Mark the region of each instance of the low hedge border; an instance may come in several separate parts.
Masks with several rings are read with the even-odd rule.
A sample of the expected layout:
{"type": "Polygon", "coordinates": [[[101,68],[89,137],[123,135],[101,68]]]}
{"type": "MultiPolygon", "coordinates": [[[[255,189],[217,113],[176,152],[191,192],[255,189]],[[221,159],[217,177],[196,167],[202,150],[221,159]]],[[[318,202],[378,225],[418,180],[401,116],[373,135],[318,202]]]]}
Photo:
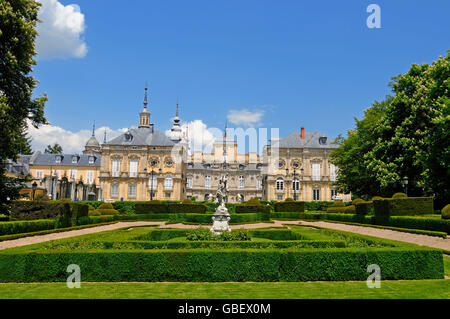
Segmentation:
{"type": "Polygon", "coordinates": [[[287,220],[300,220],[300,213],[298,212],[271,212],[270,214],[270,218],[272,219],[287,220]]]}
{"type": "Polygon", "coordinates": [[[364,224],[384,226],[391,227],[414,230],[420,230],[438,232],[444,232],[450,235],[450,220],[446,220],[435,218],[430,218],[414,216],[393,216],[381,218],[378,216],[372,216],[353,214],[342,214],[320,213],[315,212],[313,213],[307,212],[309,213],[301,213],[301,219],[318,220],[330,220],[345,222],[351,222],[364,224]]]}
{"type": "Polygon", "coordinates": [[[0,236],[0,242],[3,241],[12,240],[27,237],[43,235],[62,232],[82,229],[94,227],[107,225],[117,223],[117,221],[113,221],[115,222],[107,222],[96,224],[92,224],[79,226],[75,226],[67,228],[61,228],[46,230],[33,232],[16,234],[10,235],[6,235],[0,236]]]}
{"type": "Polygon", "coordinates": [[[410,229],[393,227],[387,226],[375,225],[358,223],[348,222],[337,221],[331,220],[327,220],[328,222],[345,224],[357,226],[368,227],[392,230],[409,233],[425,235],[445,238],[447,237],[447,233],[443,232],[431,231],[424,230],[410,229]]]}
{"type": "Polygon", "coordinates": [[[443,255],[441,250],[418,247],[414,249],[400,248],[359,249],[353,248],[257,249],[225,249],[131,250],[51,251],[39,250],[32,253],[23,253],[11,251],[0,251],[0,282],[67,282],[67,265],[76,264],[80,266],[83,282],[104,282],[158,282],[162,281],[175,282],[241,282],[246,281],[263,282],[284,281],[288,282],[303,281],[347,281],[352,280],[367,281],[367,265],[376,264],[382,269],[383,280],[444,279],[443,255]]]}

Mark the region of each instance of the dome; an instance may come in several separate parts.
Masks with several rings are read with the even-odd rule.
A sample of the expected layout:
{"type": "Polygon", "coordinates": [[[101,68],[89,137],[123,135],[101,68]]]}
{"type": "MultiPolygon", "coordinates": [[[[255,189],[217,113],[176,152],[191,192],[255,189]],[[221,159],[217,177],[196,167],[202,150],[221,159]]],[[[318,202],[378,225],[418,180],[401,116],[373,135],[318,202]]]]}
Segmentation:
{"type": "Polygon", "coordinates": [[[100,147],[100,145],[96,138],[94,137],[96,136],[91,136],[91,137],[87,142],[85,146],[88,147],[100,147]]]}

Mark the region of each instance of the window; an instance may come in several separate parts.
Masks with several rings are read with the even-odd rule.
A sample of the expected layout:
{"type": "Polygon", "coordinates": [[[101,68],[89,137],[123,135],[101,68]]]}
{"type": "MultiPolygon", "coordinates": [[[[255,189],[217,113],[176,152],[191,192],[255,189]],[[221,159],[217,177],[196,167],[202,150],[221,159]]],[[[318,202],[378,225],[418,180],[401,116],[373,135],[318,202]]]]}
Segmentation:
{"type": "Polygon", "coordinates": [[[192,178],[188,177],[187,180],[187,188],[190,189],[192,188],[192,178]]]}
{"type": "Polygon", "coordinates": [[[72,159],[72,164],[76,164],[78,161],[78,157],[77,156],[73,156],[72,159]]]}
{"type": "Polygon", "coordinates": [[[261,190],[262,188],[262,179],[257,179],[257,190],[261,190]]]}
{"type": "Polygon", "coordinates": [[[136,160],[131,160],[130,163],[129,172],[129,176],[132,177],[137,177],[138,165],[138,161],[136,160]]]}
{"type": "Polygon", "coordinates": [[[284,190],[284,180],[281,178],[277,178],[276,183],[276,191],[279,192],[283,192],[284,190]]]}
{"type": "Polygon", "coordinates": [[[76,180],[77,178],[77,169],[69,169],[69,179],[71,179],[76,180]]]}
{"type": "Polygon", "coordinates": [[[119,195],[119,185],[117,184],[111,184],[111,190],[110,188],[111,196],[112,197],[118,197],[119,195]]]}
{"type": "Polygon", "coordinates": [[[331,189],[331,193],[330,196],[331,194],[331,199],[333,199],[333,197],[338,195],[338,194],[337,190],[333,189],[331,189]]]}
{"type": "Polygon", "coordinates": [[[277,195],[277,199],[278,201],[282,201],[283,199],[283,195],[277,195]]]}
{"type": "Polygon", "coordinates": [[[313,200],[316,201],[320,200],[320,189],[316,188],[314,188],[313,191],[313,200]]]}
{"type": "Polygon", "coordinates": [[[336,177],[337,173],[336,166],[334,164],[330,164],[330,181],[336,181],[336,177]]]}
{"type": "Polygon", "coordinates": [[[41,170],[37,170],[36,173],[36,179],[42,179],[43,177],[43,171],[41,170]]]}
{"type": "Polygon", "coordinates": [[[320,179],[320,163],[313,163],[312,166],[312,180],[317,181],[321,180],[320,179]]]}
{"type": "Polygon", "coordinates": [[[207,188],[207,189],[211,188],[211,176],[207,175],[206,177],[205,175],[205,188],[207,188]]]}
{"type": "Polygon", "coordinates": [[[167,160],[166,158],[165,165],[169,167],[170,167],[174,164],[173,163],[172,159],[168,158],[167,160]]]}
{"type": "Polygon", "coordinates": [[[86,174],[86,180],[87,184],[91,185],[92,183],[93,185],[94,179],[94,172],[92,171],[87,171],[86,174]]]}
{"type": "Polygon", "coordinates": [[[137,189],[136,185],[128,185],[128,197],[136,197],[136,189],[137,189]]]}
{"type": "Polygon", "coordinates": [[[167,190],[172,190],[173,182],[173,180],[171,176],[167,176],[165,177],[164,188],[167,190]]]}
{"type": "Polygon", "coordinates": [[[94,164],[94,160],[95,160],[94,156],[89,156],[89,164],[94,164]]]}
{"type": "Polygon", "coordinates": [[[120,160],[113,160],[112,163],[112,176],[114,177],[118,177],[120,174],[120,168],[121,164],[120,160]]]}
{"type": "Polygon", "coordinates": [[[165,194],[165,198],[170,198],[171,197],[171,193],[167,192],[165,194]]]}
{"type": "Polygon", "coordinates": [[[55,163],[59,163],[57,164],[61,163],[62,158],[60,157],[62,156],[57,155],[55,158],[55,163]]]}
{"type": "Polygon", "coordinates": [[[239,176],[238,179],[238,189],[244,189],[245,187],[245,180],[244,176],[239,176]]]}
{"type": "Polygon", "coordinates": [[[154,176],[150,175],[149,180],[149,186],[148,186],[150,190],[156,190],[157,188],[157,176],[153,174],[153,175],[154,176]]]}
{"type": "Polygon", "coordinates": [[[292,191],[294,191],[298,192],[300,189],[300,183],[298,179],[297,178],[293,180],[292,185],[292,191]]]}

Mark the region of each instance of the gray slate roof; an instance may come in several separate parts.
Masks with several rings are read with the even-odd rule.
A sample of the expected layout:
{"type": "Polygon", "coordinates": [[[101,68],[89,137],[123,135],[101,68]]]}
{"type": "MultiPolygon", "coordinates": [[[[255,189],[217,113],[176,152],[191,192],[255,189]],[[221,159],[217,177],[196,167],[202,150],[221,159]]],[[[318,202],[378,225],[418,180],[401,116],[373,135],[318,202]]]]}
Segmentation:
{"type": "Polygon", "coordinates": [[[26,175],[29,174],[29,163],[32,156],[30,155],[19,155],[19,157],[17,161],[13,161],[8,159],[6,162],[6,168],[7,172],[14,174],[26,175]]]}
{"type": "Polygon", "coordinates": [[[51,165],[74,166],[84,166],[97,167],[101,166],[101,155],[75,154],[51,154],[36,152],[30,162],[30,164],[37,165],[51,165]],[[78,159],[76,164],[72,163],[72,157],[77,155],[78,159]],[[56,156],[62,156],[62,159],[60,163],[56,163],[56,156]],[[94,163],[89,165],[89,157],[94,156],[94,163]]]}
{"type": "Polygon", "coordinates": [[[158,130],[154,129],[152,132],[152,128],[131,128],[125,133],[111,140],[106,143],[108,145],[135,145],[168,146],[172,146],[176,144],[169,139],[169,138],[158,130]],[[128,132],[131,138],[127,139],[127,134],[128,132]]]}
{"type": "Polygon", "coordinates": [[[325,144],[319,144],[319,137],[326,137],[325,135],[319,132],[305,132],[305,139],[301,139],[301,132],[293,132],[287,136],[278,140],[271,140],[271,147],[288,148],[337,148],[340,146],[336,144],[331,144],[332,140],[328,137],[325,144]]]}

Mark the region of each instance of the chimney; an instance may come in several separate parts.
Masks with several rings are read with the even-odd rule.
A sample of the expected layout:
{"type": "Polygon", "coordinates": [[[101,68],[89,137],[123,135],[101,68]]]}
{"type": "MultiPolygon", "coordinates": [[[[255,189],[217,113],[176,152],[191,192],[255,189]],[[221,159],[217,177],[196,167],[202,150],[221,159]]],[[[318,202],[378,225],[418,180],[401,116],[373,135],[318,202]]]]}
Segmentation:
{"type": "Polygon", "coordinates": [[[301,127],[301,139],[305,139],[305,128],[303,127],[301,127]]]}

